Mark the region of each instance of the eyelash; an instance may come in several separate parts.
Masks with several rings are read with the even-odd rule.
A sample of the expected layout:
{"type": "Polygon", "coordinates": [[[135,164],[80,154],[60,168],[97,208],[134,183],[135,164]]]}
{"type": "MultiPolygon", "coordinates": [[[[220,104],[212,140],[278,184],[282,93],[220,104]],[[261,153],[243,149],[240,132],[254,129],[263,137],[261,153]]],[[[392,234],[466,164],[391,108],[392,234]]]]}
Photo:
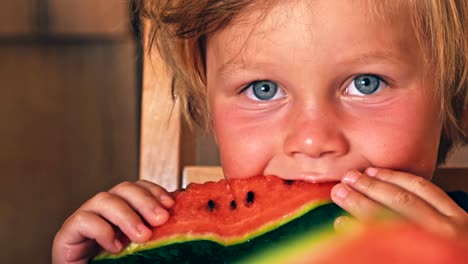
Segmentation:
{"type": "Polygon", "coordinates": [[[357,79],[363,77],[361,78],[367,77],[376,78],[378,82],[378,87],[373,91],[367,94],[360,91],[358,91],[358,95],[354,94],[356,96],[368,96],[377,93],[383,89],[387,88],[389,85],[385,78],[376,74],[367,73],[363,74],[359,74],[354,76],[351,80],[347,87],[343,89],[342,93],[345,94],[354,95],[349,92],[349,88],[352,84],[356,88],[354,89],[358,89],[355,84],[356,84],[357,79]]]}
{"type": "MultiPolygon", "coordinates": [[[[251,99],[255,101],[265,102],[278,100],[286,96],[284,89],[280,87],[280,86],[277,82],[269,80],[257,80],[252,82],[251,82],[242,88],[239,94],[244,94],[251,99]],[[262,83],[266,84],[270,83],[276,85],[272,88],[276,89],[274,94],[273,94],[272,98],[264,99],[259,98],[255,93],[254,87],[258,84],[262,84],[262,83]],[[253,95],[249,96],[249,91],[253,95]],[[279,97],[281,98],[276,98],[279,97]]],[[[273,87],[268,87],[271,88],[273,87]]]]}
{"type": "MultiPolygon", "coordinates": [[[[358,96],[363,96],[370,95],[374,94],[374,93],[386,88],[387,87],[381,87],[382,84],[386,85],[384,86],[389,86],[389,84],[385,77],[380,76],[380,75],[368,73],[363,73],[365,74],[359,74],[354,76],[351,80],[347,87],[343,89],[342,93],[344,94],[348,94],[349,90],[348,89],[350,85],[353,85],[357,78],[362,77],[368,76],[371,77],[378,79],[379,83],[379,86],[376,91],[373,92],[369,94],[365,94],[361,93],[361,95],[355,95],[358,96]]],[[[278,89],[278,92],[282,91],[284,94],[284,90],[275,82],[270,80],[256,80],[249,83],[241,89],[238,93],[239,94],[245,94],[247,93],[249,89],[253,92],[254,85],[260,83],[264,82],[268,82],[276,84],[278,89]]],[[[262,100],[258,98],[257,99],[253,99],[253,100],[260,101],[273,101],[271,100],[262,100]]]]}

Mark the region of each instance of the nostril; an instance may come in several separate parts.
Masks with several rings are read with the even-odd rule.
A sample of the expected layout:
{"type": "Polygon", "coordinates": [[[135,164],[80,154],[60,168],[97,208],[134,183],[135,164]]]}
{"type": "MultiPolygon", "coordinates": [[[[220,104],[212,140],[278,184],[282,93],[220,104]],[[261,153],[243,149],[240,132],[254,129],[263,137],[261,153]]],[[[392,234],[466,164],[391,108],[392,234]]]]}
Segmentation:
{"type": "Polygon", "coordinates": [[[338,130],[329,128],[330,129],[319,128],[324,130],[319,131],[310,129],[307,131],[293,131],[285,141],[284,144],[284,150],[286,155],[290,156],[305,155],[313,158],[336,157],[341,156],[347,153],[349,149],[349,143],[346,137],[338,130]]]}
{"type": "Polygon", "coordinates": [[[328,156],[333,156],[338,153],[335,152],[337,151],[324,151],[320,153],[318,157],[321,158],[328,156]]]}
{"type": "Polygon", "coordinates": [[[295,152],[292,152],[290,156],[295,158],[306,157],[318,159],[329,157],[338,156],[334,151],[319,151],[315,152],[307,151],[299,151],[295,152]]]}

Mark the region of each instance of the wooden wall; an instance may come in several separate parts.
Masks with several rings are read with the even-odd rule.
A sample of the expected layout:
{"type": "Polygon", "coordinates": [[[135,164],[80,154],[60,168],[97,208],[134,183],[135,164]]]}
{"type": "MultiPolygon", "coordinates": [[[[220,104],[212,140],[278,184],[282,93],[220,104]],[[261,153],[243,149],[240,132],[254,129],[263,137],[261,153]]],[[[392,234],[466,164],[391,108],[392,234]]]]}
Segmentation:
{"type": "Polygon", "coordinates": [[[109,188],[118,182],[138,179],[139,101],[139,77],[135,43],[130,30],[126,0],[113,1],[105,0],[16,0],[2,2],[0,8],[0,173],[0,263],[50,263],[50,253],[53,236],[68,215],[93,194],[109,188]]]}

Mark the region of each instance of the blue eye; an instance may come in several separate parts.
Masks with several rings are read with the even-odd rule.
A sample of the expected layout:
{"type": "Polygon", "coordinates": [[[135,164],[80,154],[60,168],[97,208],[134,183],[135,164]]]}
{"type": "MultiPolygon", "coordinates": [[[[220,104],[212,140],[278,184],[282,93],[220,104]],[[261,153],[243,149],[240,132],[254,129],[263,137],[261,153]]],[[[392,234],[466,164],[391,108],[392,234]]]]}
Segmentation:
{"type": "Polygon", "coordinates": [[[264,80],[266,81],[258,81],[252,82],[249,86],[245,88],[243,92],[245,92],[246,96],[250,98],[251,99],[259,101],[266,101],[275,100],[284,97],[285,95],[284,91],[280,88],[277,86],[279,85],[274,82],[264,80]]]}
{"type": "Polygon", "coordinates": [[[274,97],[277,92],[278,88],[277,84],[267,81],[261,81],[257,82],[254,82],[252,85],[253,94],[259,99],[262,100],[270,100],[274,97]]]}
{"type": "Polygon", "coordinates": [[[379,77],[374,75],[368,74],[364,74],[366,75],[360,75],[354,78],[353,82],[349,85],[346,89],[347,94],[356,95],[370,95],[375,93],[382,88],[381,87],[382,79],[379,77]]]}

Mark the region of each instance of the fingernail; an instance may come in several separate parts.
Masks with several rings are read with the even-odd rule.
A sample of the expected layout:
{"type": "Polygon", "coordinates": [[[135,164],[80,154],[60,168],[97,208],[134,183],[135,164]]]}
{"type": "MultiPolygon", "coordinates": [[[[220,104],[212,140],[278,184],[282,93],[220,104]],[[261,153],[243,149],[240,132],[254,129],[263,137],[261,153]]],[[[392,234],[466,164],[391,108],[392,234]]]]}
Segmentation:
{"type": "Polygon", "coordinates": [[[377,174],[378,170],[376,168],[370,167],[371,168],[367,168],[365,172],[366,172],[367,175],[371,177],[375,177],[377,174]]]}
{"type": "Polygon", "coordinates": [[[173,197],[172,199],[170,196],[164,194],[160,196],[160,200],[163,205],[167,207],[172,207],[174,203],[173,197]]]}
{"type": "Polygon", "coordinates": [[[341,199],[344,199],[349,193],[349,191],[347,187],[343,185],[339,185],[334,191],[335,196],[341,199]]]}
{"type": "Polygon", "coordinates": [[[343,179],[344,184],[345,183],[349,183],[351,184],[356,182],[359,176],[357,172],[353,170],[352,170],[348,172],[343,179]]]}
{"type": "Polygon", "coordinates": [[[154,213],[155,215],[154,220],[154,224],[157,225],[164,223],[165,221],[168,217],[168,213],[165,209],[158,207],[154,209],[154,213]]]}
{"type": "Polygon", "coordinates": [[[122,247],[122,243],[117,239],[115,239],[114,242],[115,249],[118,251],[120,251],[122,247]]]}
{"type": "Polygon", "coordinates": [[[137,229],[137,234],[136,232],[137,237],[141,238],[142,237],[149,233],[151,231],[146,227],[147,226],[141,223],[139,223],[139,225],[138,223],[136,227],[137,229]]]}

